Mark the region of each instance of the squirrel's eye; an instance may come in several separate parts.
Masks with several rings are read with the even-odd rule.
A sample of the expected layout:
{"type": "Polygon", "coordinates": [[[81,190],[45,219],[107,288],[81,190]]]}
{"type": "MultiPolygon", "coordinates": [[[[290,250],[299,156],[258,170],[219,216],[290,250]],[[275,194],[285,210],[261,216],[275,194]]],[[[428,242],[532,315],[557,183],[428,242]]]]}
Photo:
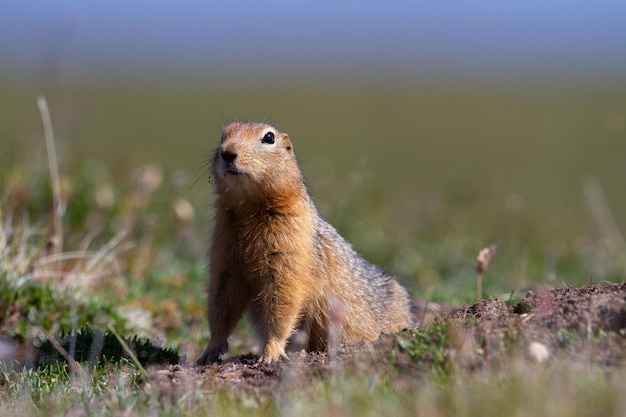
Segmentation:
{"type": "Polygon", "coordinates": [[[275,137],[273,132],[267,132],[262,139],[261,142],[265,144],[274,144],[275,142],[275,137]]]}

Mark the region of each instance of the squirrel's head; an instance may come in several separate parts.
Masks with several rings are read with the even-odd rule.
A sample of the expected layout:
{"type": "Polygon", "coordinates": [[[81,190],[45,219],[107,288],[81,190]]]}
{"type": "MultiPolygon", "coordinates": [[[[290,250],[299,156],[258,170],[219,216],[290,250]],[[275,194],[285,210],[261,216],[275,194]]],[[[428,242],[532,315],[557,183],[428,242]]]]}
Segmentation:
{"type": "Polygon", "coordinates": [[[280,131],[275,127],[266,123],[241,121],[234,121],[223,126],[221,139],[213,160],[213,176],[215,180],[218,194],[223,194],[227,192],[234,192],[238,194],[275,193],[280,192],[301,182],[301,176],[294,153],[292,144],[287,134],[280,131]]]}

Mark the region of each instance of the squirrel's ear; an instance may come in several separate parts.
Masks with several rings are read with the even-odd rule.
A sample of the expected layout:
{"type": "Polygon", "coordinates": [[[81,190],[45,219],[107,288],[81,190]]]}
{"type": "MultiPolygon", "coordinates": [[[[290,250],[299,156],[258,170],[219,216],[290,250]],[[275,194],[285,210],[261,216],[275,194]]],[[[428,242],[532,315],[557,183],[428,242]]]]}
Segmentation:
{"type": "Polygon", "coordinates": [[[291,151],[293,150],[293,146],[291,142],[288,134],[284,134],[283,136],[284,144],[285,148],[289,151],[291,151]]]}

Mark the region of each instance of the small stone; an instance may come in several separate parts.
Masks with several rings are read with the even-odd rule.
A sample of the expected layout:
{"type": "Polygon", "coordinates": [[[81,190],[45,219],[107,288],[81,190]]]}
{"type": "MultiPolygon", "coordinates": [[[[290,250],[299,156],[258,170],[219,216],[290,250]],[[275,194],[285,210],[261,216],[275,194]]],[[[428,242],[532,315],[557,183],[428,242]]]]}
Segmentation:
{"type": "Polygon", "coordinates": [[[542,343],[534,341],[529,345],[528,349],[528,353],[531,359],[538,363],[542,363],[546,361],[550,357],[550,353],[547,347],[542,343]]]}

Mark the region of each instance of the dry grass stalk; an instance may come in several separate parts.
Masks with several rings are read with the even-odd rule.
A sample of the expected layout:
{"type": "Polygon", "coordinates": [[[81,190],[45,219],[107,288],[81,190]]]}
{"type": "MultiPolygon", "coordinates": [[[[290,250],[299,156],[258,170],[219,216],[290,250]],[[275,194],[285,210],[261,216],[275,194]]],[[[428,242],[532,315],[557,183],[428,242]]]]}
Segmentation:
{"type": "Polygon", "coordinates": [[[63,224],[62,220],[65,210],[66,205],[61,196],[61,183],[58,166],[54,136],[51,119],[46,99],[42,94],[37,100],[38,106],[41,114],[44,130],[51,180],[52,186],[53,208],[54,235],[51,241],[53,254],[59,253],[63,247],[63,224]]]}
{"type": "Polygon", "coordinates": [[[480,250],[474,264],[475,271],[477,272],[476,291],[477,301],[482,299],[482,280],[483,274],[487,269],[491,258],[494,254],[499,244],[494,244],[481,250],[480,250]]]}
{"type": "Polygon", "coordinates": [[[605,195],[603,188],[600,182],[596,180],[590,180],[585,183],[583,187],[584,194],[592,217],[596,224],[603,238],[603,242],[611,258],[616,260],[619,268],[621,268],[622,272],[626,273],[626,240],[622,234],[605,195]]]}

